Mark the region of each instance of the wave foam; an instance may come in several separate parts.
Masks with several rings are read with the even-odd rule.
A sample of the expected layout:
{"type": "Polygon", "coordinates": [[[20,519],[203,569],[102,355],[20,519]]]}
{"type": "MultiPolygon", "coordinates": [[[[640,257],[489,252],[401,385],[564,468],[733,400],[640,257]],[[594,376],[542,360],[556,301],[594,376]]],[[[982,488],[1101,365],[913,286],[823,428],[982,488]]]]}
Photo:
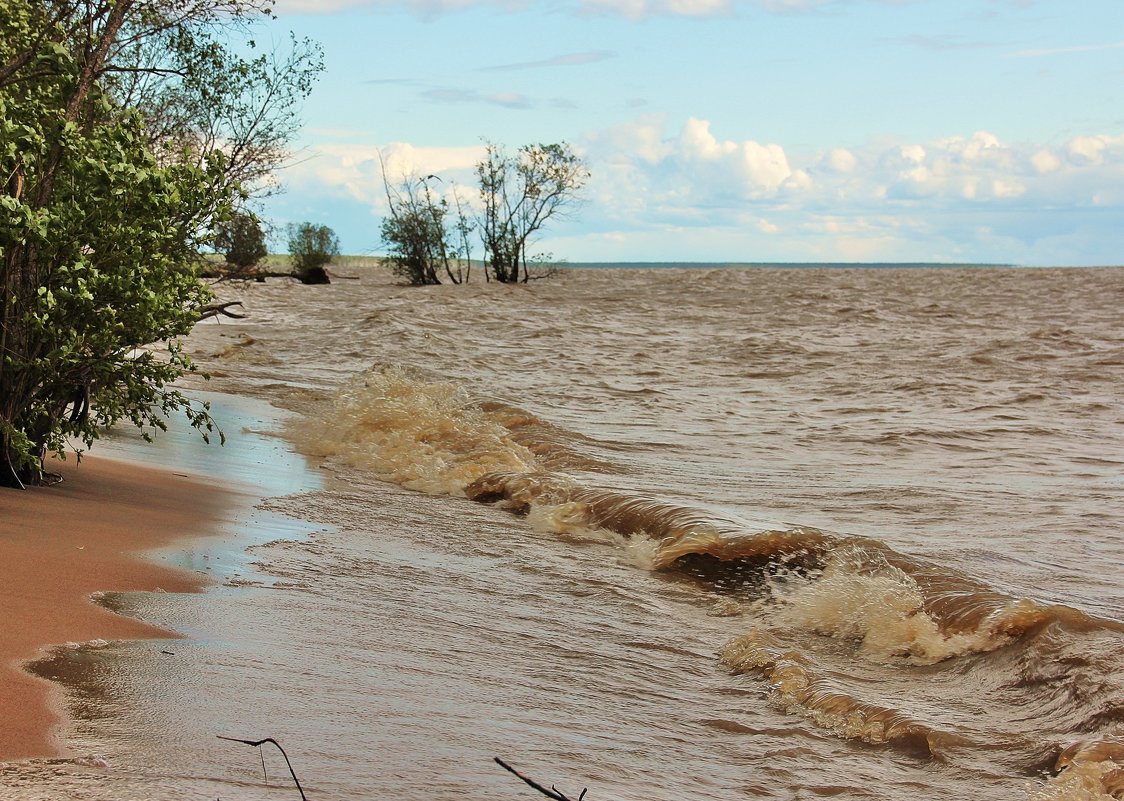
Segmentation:
{"type": "Polygon", "coordinates": [[[327,415],[319,422],[294,433],[300,448],[317,456],[341,456],[353,467],[368,470],[403,486],[432,494],[464,495],[464,489],[483,475],[497,471],[530,472],[540,469],[534,452],[512,440],[511,431],[472,400],[463,387],[453,382],[422,381],[396,368],[370,370],[349,382],[337,394],[327,415]]]}
{"type": "Polygon", "coordinates": [[[720,655],[723,662],[735,672],[753,672],[762,675],[770,684],[775,702],[791,713],[799,714],[820,727],[846,739],[855,739],[872,744],[889,744],[907,751],[942,757],[951,748],[968,742],[960,736],[941,731],[913,719],[901,710],[860,700],[834,688],[816,673],[815,666],[807,657],[793,650],[784,650],[773,636],[759,629],[727,642],[720,655]]]}

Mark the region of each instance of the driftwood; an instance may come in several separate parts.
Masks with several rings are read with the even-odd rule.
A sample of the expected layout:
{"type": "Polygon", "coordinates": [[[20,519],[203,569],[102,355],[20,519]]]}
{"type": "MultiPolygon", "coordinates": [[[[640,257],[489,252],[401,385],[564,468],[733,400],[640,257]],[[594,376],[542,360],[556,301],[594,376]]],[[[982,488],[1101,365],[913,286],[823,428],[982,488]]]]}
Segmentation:
{"type": "MultiPolygon", "coordinates": [[[[548,789],[520,773],[500,758],[495,756],[494,760],[497,764],[520,779],[525,783],[540,793],[556,801],[571,801],[568,797],[556,789],[557,788],[553,785],[548,789]]],[[[583,801],[583,800],[589,788],[585,788],[581,792],[578,797],[577,801],[583,801]]]]}
{"type": "Polygon", "coordinates": [[[287,278],[307,284],[323,284],[335,279],[344,280],[361,280],[359,275],[345,275],[329,269],[330,265],[319,266],[303,272],[295,270],[271,270],[255,267],[243,268],[229,263],[199,272],[199,277],[217,283],[236,281],[247,281],[264,282],[268,278],[287,278]]]}
{"type": "MultiPolygon", "coordinates": [[[[286,762],[295,785],[303,801],[308,801],[288,757],[281,745],[271,737],[255,741],[251,740],[221,736],[217,735],[218,739],[240,743],[259,748],[259,752],[262,758],[263,774],[265,773],[264,753],[260,751],[261,746],[267,743],[271,743],[278,748],[286,762]]],[[[267,775],[265,780],[268,781],[267,775]]]]}
{"type": "Polygon", "coordinates": [[[232,306],[242,306],[241,301],[230,301],[226,302],[209,304],[200,308],[199,313],[199,321],[219,316],[223,316],[238,319],[244,319],[247,315],[229,311],[232,306]]]}
{"type": "MultiPolygon", "coordinates": [[[[218,739],[239,743],[259,748],[259,753],[262,760],[263,776],[265,772],[264,754],[260,747],[267,743],[273,744],[281,753],[288,767],[296,788],[300,794],[302,801],[308,800],[289,759],[283,748],[276,740],[271,737],[258,740],[251,740],[217,735],[218,739]]],[[[526,784],[541,794],[556,801],[571,801],[571,799],[560,791],[553,784],[549,789],[541,785],[534,780],[522,774],[502,759],[495,756],[494,762],[521,780],[526,784]]],[[[578,796],[576,801],[583,801],[589,788],[584,788],[578,796]]],[[[264,778],[268,782],[268,775],[264,778]]]]}

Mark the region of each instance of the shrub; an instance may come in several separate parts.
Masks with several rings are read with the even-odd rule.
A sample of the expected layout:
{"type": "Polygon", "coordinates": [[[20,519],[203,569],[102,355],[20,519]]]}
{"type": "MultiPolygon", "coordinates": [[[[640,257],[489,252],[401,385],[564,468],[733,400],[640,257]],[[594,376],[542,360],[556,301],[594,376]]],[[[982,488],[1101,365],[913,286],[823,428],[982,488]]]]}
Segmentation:
{"type": "Polygon", "coordinates": [[[267,255],[264,232],[256,215],[245,212],[237,212],[229,219],[222,222],[216,227],[215,246],[224,256],[227,263],[237,271],[245,271],[253,267],[267,255]]]}
{"type": "Polygon", "coordinates": [[[329,227],[308,222],[291,225],[289,229],[289,251],[293,266],[293,273],[303,284],[324,284],[331,282],[325,268],[340,253],[338,237],[329,227]]]}

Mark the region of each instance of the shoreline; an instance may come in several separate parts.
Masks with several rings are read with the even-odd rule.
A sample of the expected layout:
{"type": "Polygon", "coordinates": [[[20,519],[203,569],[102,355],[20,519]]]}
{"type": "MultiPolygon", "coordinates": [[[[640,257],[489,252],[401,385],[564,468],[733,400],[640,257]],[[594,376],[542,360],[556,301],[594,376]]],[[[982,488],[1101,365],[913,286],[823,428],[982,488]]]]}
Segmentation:
{"type": "Polygon", "coordinates": [[[71,460],[51,466],[66,479],[57,486],[0,493],[0,563],[3,567],[0,600],[6,621],[0,629],[0,718],[0,762],[57,757],[64,752],[58,735],[67,714],[60,707],[61,687],[27,671],[24,666],[46,655],[53,646],[101,640],[177,639],[179,635],[134,618],[119,616],[91,600],[96,592],[199,592],[211,583],[206,577],[161,563],[153,551],[214,533],[235,496],[227,487],[163,468],[135,464],[101,456],[85,456],[80,468],[71,460]]]}

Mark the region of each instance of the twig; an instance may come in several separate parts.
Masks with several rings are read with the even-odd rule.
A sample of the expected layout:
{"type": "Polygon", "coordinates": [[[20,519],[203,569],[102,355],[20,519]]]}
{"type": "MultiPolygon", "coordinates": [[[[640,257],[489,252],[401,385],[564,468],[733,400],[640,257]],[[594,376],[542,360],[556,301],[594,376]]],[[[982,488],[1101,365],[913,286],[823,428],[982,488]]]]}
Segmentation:
{"type": "MultiPolygon", "coordinates": [[[[540,785],[536,782],[520,773],[500,758],[495,756],[494,760],[497,764],[520,779],[525,783],[542,794],[557,801],[571,801],[568,797],[562,793],[553,785],[548,789],[540,785]]],[[[589,788],[583,789],[578,797],[577,801],[583,801],[583,800],[589,788]]]]}
{"type": "MultiPolygon", "coordinates": [[[[271,743],[277,747],[285,760],[297,789],[300,794],[303,801],[308,801],[286,753],[280,744],[273,738],[265,738],[257,741],[228,737],[217,735],[218,739],[241,743],[259,748],[266,743],[271,743]]],[[[264,756],[263,752],[259,752],[262,756],[263,773],[265,769],[264,756]]]]}

